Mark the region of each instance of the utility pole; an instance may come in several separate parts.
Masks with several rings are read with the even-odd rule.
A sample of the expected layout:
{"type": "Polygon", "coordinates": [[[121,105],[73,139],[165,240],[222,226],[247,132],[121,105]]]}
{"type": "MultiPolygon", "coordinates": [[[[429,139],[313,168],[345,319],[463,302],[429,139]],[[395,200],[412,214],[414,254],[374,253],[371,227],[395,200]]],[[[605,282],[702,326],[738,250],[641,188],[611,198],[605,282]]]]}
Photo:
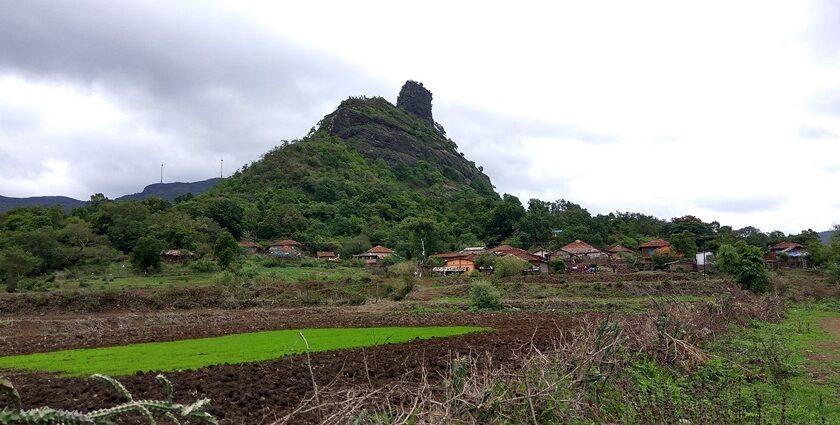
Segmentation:
{"type": "Polygon", "coordinates": [[[163,171],[164,165],[162,162],[161,166],[160,175],[160,182],[162,185],[163,181],[163,171]]]}
{"type": "Polygon", "coordinates": [[[223,159],[221,159],[220,162],[220,178],[223,178],[223,159]]]}

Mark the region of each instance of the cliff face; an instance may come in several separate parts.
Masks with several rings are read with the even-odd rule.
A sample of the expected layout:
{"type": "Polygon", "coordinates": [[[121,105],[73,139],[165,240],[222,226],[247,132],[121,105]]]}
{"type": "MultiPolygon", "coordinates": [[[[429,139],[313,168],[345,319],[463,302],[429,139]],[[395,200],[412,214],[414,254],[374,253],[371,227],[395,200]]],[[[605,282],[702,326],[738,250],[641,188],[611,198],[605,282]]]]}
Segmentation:
{"type": "Polygon", "coordinates": [[[472,162],[467,160],[457,150],[457,145],[442,132],[442,127],[435,124],[432,118],[431,93],[419,83],[409,81],[402,88],[396,106],[382,98],[352,98],[344,101],[337,109],[322,120],[318,133],[338,137],[360,152],[365,157],[371,160],[382,160],[397,172],[408,167],[430,167],[440,172],[444,177],[448,186],[455,188],[469,186],[484,194],[494,193],[490,179],[472,162]]]}
{"type": "Polygon", "coordinates": [[[431,123],[434,123],[432,112],[432,93],[424,87],[422,83],[409,80],[402,87],[397,100],[397,107],[405,110],[431,123]]]}

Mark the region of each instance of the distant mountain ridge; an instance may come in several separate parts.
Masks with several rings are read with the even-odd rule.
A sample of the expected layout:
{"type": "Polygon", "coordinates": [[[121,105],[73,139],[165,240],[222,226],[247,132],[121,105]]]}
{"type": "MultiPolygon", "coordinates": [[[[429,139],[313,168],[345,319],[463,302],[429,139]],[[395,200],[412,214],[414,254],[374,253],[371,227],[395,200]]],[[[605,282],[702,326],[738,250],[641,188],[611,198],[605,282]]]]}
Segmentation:
{"type": "Polygon", "coordinates": [[[836,231],[830,230],[829,231],[825,231],[821,232],[818,233],[819,236],[821,241],[824,245],[828,245],[830,242],[831,237],[836,233],[836,231]]]}
{"type": "Polygon", "coordinates": [[[0,196],[0,212],[16,208],[39,206],[47,206],[60,205],[65,211],[69,211],[73,209],[84,205],[87,202],[64,196],[39,196],[35,197],[19,198],[0,196]]]}
{"type": "Polygon", "coordinates": [[[114,199],[118,201],[129,200],[141,200],[146,198],[155,196],[169,201],[173,201],[178,197],[189,193],[196,195],[203,193],[207,191],[219,182],[222,178],[212,178],[202,181],[190,182],[157,183],[146,186],[142,192],[127,195],[114,199]]]}
{"type": "MultiPolygon", "coordinates": [[[[146,186],[142,192],[122,196],[115,199],[117,201],[140,200],[152,197],[158,197],[172,202],[178,197],[189,193],[196,195],[206,192],[218,183],[222,178],[212,178],[202,181],[190,182],[157,183],[146,186]]],[[[66,212],[84,205],[88,202],[64,196],[44,196],[19,198],[0,196],[0,212],[22,207],[60,205],[66,212]]]]}

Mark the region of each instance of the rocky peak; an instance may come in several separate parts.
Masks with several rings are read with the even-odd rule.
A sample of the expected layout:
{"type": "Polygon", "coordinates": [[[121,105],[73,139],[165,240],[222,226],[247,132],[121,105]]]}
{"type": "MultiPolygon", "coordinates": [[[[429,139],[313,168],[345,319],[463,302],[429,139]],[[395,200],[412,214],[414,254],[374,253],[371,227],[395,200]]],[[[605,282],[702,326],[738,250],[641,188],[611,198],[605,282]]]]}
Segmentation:
{"type": "Polygon", "coordinates": [[[432,113],[432,93],[420,83],[415,81],[409,80],[402,87],[398,96],[397,103],[397,107],[405,110],[427,121],[432,124],[434,124],[432,113]]]}

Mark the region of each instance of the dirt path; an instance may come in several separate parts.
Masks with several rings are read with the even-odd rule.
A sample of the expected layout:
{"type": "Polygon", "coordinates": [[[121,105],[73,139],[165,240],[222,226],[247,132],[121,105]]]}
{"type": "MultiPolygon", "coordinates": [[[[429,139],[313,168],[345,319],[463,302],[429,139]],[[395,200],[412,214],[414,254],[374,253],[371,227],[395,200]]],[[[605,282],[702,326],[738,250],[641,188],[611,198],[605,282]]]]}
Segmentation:
{"type": "Polygon", "coordinates": [[[832,341],[818,344],[819,348],[830,350],[827,354],[830,358],[836,360],[840,359],[840,317],[836,317],[832,318],[826,318],[820,321],[820,328],[833,336],[832,341]]]}

